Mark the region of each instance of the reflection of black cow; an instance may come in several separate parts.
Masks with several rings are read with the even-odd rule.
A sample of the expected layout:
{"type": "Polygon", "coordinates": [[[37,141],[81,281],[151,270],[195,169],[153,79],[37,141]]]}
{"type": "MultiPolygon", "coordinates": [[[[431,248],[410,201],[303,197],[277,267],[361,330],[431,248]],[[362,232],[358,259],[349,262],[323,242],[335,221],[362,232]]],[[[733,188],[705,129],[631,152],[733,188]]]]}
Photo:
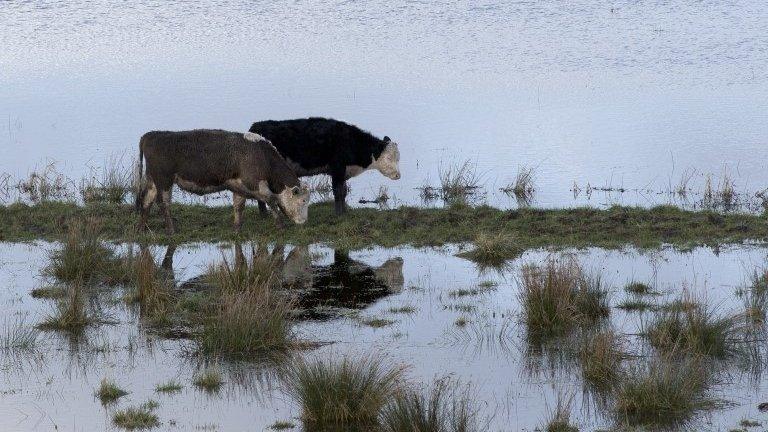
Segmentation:
{"type": "Polygon", "coordinates": [[[311,280],[304,280],[299,286],[301,291],[298,297],[298,306],[302,309],[301,316],[305,318],[318,319],[328,318],[338,314],[338,309],[361,309],[366,307],[381,298],[401,291],[403,287],[403,280],[402,270],[403,260],[399,257],[387,260],[382,266],[375,268],[361,262],[349,258],[348,253],[336,250],[334,254],[334,262],[328,265],[312,265],[310,274],[311,280]]]}

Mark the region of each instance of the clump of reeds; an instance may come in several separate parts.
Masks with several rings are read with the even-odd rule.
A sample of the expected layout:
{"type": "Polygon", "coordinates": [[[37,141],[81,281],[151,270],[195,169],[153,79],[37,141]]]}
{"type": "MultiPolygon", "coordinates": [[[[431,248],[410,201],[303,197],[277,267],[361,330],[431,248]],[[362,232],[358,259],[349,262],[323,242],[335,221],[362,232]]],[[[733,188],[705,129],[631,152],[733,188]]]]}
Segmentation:
{"type": "Polygon", "coordinates": [[[113,421],[116,426],[129,430],[142,429],[148,429],[159,426],[159,417],[153,412],[158,406],[156,401],[149,401],[137,407],[131,407],[119,410],[113,415],[113,421]]]}
{"type": "Polygon", "coordinates": [[[87,314],[83,295],[84,287],[83,282],[79,280],[68,284],[66,288],[67,292],[66,296],[58,300],[53,313],[46,317],[43,322],[38,325],[38,328],[45,330],[61,330],[76,333],[80,331],[91,322],[91,318],[87,314]]]}
{"type": "Polygon", "coordinates": [[[631,282],[626,285],[624,289],[629,293],[637,295],[645,295],[653,293],[651,286],[645,283],[634,281],[636,282],[631,282]]]}
{"type": "Polygon", "coordinates": [[[142,315],[154,320],[161,320],[165,318],[171,306],[171,301],[173,297],[173,292],[172,287],[166,279],[160,272],[156,264],[152,255],[148,249],[144,249],[140,253],[137,259],[130,259],[131,263],[134,267],[134,280],[136,288],[135,295],[133,299],[140,304],[142,315]]]}
{"type": "Polygon", "coordinates": [[[607,295],[599,275],[588,275],[573,258],[562,261],[550,260],[543,266],[530,264],[523,266],[522,271],[520,299],[522,306],[522,314],[530,336],[543,337],[563,335],[575,327],[581,325],[593,323],[609,315],[610,310],[607,304],[607,295]]]}
{"type": "Polygon", "coordinates": [[[132,168],[125,167],[121,158],[113,156],[107,159],[99,177],[93,172],[89,178],[81,180],[80,193],[84,203],[97,202],[106,202],[120,204],[124,203],[127,196],[134,186],[133,172],[132,168]]]}
{"type": "Polygon", "coordinates": [[[681,423],[688,419],[695,411],[710,408],[715,404],[707,394],[711,378],[702,362],[694,358],[669,358],[652,359],[649,364],[633,366],[619,384],[615,396],[615,410],[618,420],[623,423],[635,425],[672,425],[681,423]]]}
{"type": "Polygon", "coordinates": [[[176,380],[170,380],[164,383],[156,385],[155,390],[158,393],[168,393],[168,394],[180,392],[183,388],[182,384],[176,380]]]}
{"type": "Polygon", "coordinates": [[[64,243],[62,247],[50,253],[50,263],[46,271],[61,281],[70,282],[76,280],[81,280],[89,282],[115,266],[116,260],[112,251],[103,245],[99,237],[99,223],[94,220],[82,221],[78,219],[73,219],[69,223],[64,243]]]}
{"type": "Polygon", "coordinates": [[[34,349],[37,343],[39,334],[36,328],[27,325],[24,319],[20,318],[11,322],[6,319],[0,334],[0,350],[5,351],[29,351],[34,349]]]}
{"type": "Polygon", "coordinates": [[[44,168],[40,173],[36,172],[32,172],[27,179],[19,182],[16,187],[19,191],[27,196],[31,202],[35,203],[51,201],[51,200],[70,197],[71,193],[70,186],[71,182],[62,174],[56,171],[55,166],[52,162],[44,168]]]}
{"type": "Polygon", "coordinates": [[[214,315],[206,324],[199,341],[203,352],[240,356],[277,353],[289,348],[294,338],[292,327],[288,318],[293,306],[293,300],[278,290],[278,277],[274,272],[270,257],[254,257],[249,266],[241,257],[233,267],[226,261],[209,271],[209,278],[220,291],[220,297],[218,307],[214,315]]]}
{"type": "Polygon", "coordinates": [[[623,359],[626,355],[622,341],[618,334],[611,330],[602,330],[587,339],[581,348],[579,355],[580,359],[580,364],[584,380],[597,388],[604,389],[609,388],[615,384],[621,374],[621,367],[623,359]]]}
{"type": "Polygon", "coordinates": [[[506,186],[501,189],[503,193],[514,195],[518,202],[526,204],[529,203],[535,191],[534,181],[535,177],[535,172],[533,167],[520,166],[519,168],[514,182],[506,186]]]}
{"type": "Polygon", "coordinates": [[[474,240],[474,249],[458,254],[458,256],[468,259],[482,266],[489,267],[498,267],[502,266],[509,260],[517,257],[521,255],[523,251],[514,235],[502,231],[495,234],[482,232],[477,235],[474,240]]]}
{"type": "Polygon", "coordinates": [[[223,384],[223,378],[221,372],[216,368],[207,368],[194,377],[193,382],[195,386],[208,392],[217,392],[223,384]]]}
{"type": "Polygon", "coordinates": [[[428,432],[469,432],[482,430],[477,417],[478,409],[474,406],[470,397],[466,392],[446,380],[439,380],[425,391],[419,391],[412,389],[406,389],[396,392],[391,402],[387,404],[381,412],[380,432],[407,432],[411,431],[428,432]]]}
{"type": "Polygon", "coordinates": [[[656,348],[666,352],[676,351],[690,354],[720,357],[726,357],[738,352],[740,340],[740,333],[743,329],[740,317],[726,317],[718,316],[715,311],[702,302],[696,301],[690,298],[689,294],[684,294],[681,303],[692,303],[694,307],[664,309],[658,312],[656,317],[649,325],[647,332],[650,343],[656,348]]]}
{"type": "Polygon", "coordinates": [[[475,166],[468,161],[459,164],[447,166],[440,165],[438,168],[438,176],[440,181],[441,187],[440,193],[442,198],[447,201],[462,200],[468,195],[473,194],[479,187],[481,177],[477,174],[475,166]]]}
{"type": "Polygon", "coordinates": [[[374,428],[379,424],[379,415],[382,409],[399,388],[403,371],[402,367],[385,365],[381,357],[369,356],[362,359],[354,359],[344,358],[339,361],[325,361],[319,360],[307,362],[302,360],[295,362],[288,372],[289,392],[301,405],[303,422],[306,430],[319,430],[342,427],[363,429],[367,427],[374,428]]]}
{"type": "Polygon", "coordinates": [[[632,298],[623,301],[616,306],[619,310],[620,309],[624,310],[628,312],[643,312],[651,310],[656,310],[657,308],[656,304],[641,298],[632,298]]]}
{"type": "Polygon", "coordinates": [[[571,398],[564,402],[559,396],[558,398],[556,408],[551,414],[544,427],[544,431],[549,432],[578,432],[578,428],[571,424],[570,418],[571,414],[571,398]]]}
{"type": "Polygon", "coordinates": [[[114,402],[121,397],[127,395],[128,392],[118,387],[116,383],[105,378],[101,380],[100,384],[95,393],[96,397],[98,397],[103,405],[106,405],[114,402]]]}

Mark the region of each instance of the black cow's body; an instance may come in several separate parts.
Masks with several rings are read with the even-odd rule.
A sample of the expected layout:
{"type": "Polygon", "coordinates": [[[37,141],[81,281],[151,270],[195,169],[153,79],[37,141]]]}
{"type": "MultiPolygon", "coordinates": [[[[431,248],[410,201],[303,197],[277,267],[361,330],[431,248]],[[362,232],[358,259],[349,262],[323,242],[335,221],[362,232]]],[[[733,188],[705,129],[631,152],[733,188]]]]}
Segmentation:
{"type": "MultiPolygon", "coordinates": [[[[337,213],[341,213],[345,210],[346,180],[374,166],[376,162],[386,151],[397,155],[390,157],[399,159],[396,145],[387,137],[380,139],[357,127],[337,120],[322,118],[299,119],[276,121],[272,120],[253,123],[249,130],[270,140],[299,176],[310,176],[318,174],[327,174],[331,176],[337,213]]],[[[395,168],[386,173],[379,167],[380,171],[391,178],[398,179],[400,175],[396,167],[397,160],[394,160],[395,168]]]]}
{"type": "Polygon", "coordinates": [[[146,225],[149,210],[156,197],[163,209],[168,232],[173,234],[173,221],[170,214],[170,205],[171,190],[174,184],[189,192],[200,195],[228,190],[232,192],[235,211],[235,227],[239,229],[246,198],[251,198],[269,202],[271,206],[279,208],[285,213],[306,210],[306,206],[300,209],[304,193],[309,194],[300,185],[299,179],[269,141],[257,135],[219,130],[192,130],[179,132],[155,131],[146,133],[140,140],[140,166],[145,159],[147,184],[137,196],[137,207],[141,212],[141,228],[146,225]]]}

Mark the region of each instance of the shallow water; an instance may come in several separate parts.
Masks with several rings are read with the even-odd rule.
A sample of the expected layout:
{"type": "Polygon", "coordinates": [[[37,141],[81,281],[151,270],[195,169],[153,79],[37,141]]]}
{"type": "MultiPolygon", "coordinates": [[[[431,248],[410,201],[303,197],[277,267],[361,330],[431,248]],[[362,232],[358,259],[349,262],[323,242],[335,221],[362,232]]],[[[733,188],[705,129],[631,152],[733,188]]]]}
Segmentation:
{"type": "Polygon", "coordinates": [[[401,144],[403,179],[396,183],[370,172],[352,181],[352,200],[372,198],[383,184],[399,202],[418,203],[417,186],[438,181],[438,167],[470,159],[476,163],[491,204],[502,206],[518,205],[497,190],[513,180],[519,164],[537,168],[535,206],[553,206],[669,203],[671,196],[657,193],[675,188],[685,173],[692,174],[691,188],[701,194],[708,173],[716,184],[726,173],[735,180],[737,189],[750,195],[766,186],[763,167],[768,151],[768,66],[768,6],[763,2],[630,2],[626,1],[454,2],[450,4],[411,1],[341,2],[187,2],[147,0],[127,3],[81,1],[51,2],[3,2],[0,6],[0,149],[0,170],[20,178],[54,160],[61,171],[76,181],[113,154],[134,158],[139,136],[150,129],[175,130],[206,127],[245,131],[254,120],[322,115],[346,120],[380,135],[389,135],[401,144]],[[590,186],[628,189],[625,193],[572,194],[574,181],[583,192],[590,186]]]}
{"type": "MultiPolygon", "coordinates": [[[[483,416],[490,417],[490,431],[532,430],[546,419],[560,397],[573,397],[573,418],[584,431],[612,425],[611,417],[582,388],[580,374],[566,366],[526,355],[525,330],[519,319],[518,282],[520,265],[540,262],[552,255],[571,254],[587,268],[601,273],[610,291],[610,302],[613,307],[627,297],[622,288],[629,281],[645,281],[664,294],[658,302],[678,297],[683,287],[705,298],[721,315],[744,310],[738,291],[749,283],[749,276],[768,259],[765,248],[754,246],[699,248],[684,253],[670,249],[651,251],[592,249],[566,252],[528,251],[503,271],[481,271],[471,262],[454,256],[458,246],[437,249],[373,249],[349,253],[349,257],[316,245],[305,251],[288,248],[283,274],[294,282],[301,279],[307,292],[329,290],[354,291],[359,300],[348,302],[306,302],[305,309],[322,312],[296,323],[300,338],[329,344],[300,354],[307,357],[335,358],[380,353],[389,362],[407,365],[410,382],[423,383],[448,376],[470,386],[483,416]],[[479,295],[456,298],[449,293],[455,289],[476,287],[483,281],[497,282],[495,289],[479,295]],[[396,320],[393,325],[377,329],[361,325],[361,318],[376,317],[396,320]],[[411,314],[394,314],[389,309],[411,305],[417,310],[411,314]],[[462,315],[471,322],[461,330],[453,322],[462,315]],[[451,307],[460,304],[474,306],[472,312],[460,312],[451,307]]],[[[84,431],[110,429],[113,410],[155,399],[159,402],[160,430],[262,430],[275,421],[295,418],[300,412],[269,364],[218,361],[227,381],[219,394],[204,394],[190,385],[193,374],[203,365],[189,340],[163,338],[151,332],[121,300],[122,289],[101,289],[88,303],[116,322],[90,328],[80,341],[55,333],[44,333],[33,353],[4,353],[0,362],[0,430],[63,430],[84,431]],[[105,410],[92,393],[103,377],[110,377],[131,393],[105,410]],[[179,394],[156,395],[154,386],[174,377],[186,387],[179,394]]],[[[0,244],[0,299],[6,321],[24,319],[28,326],[39,322],[50,310],[51,300],[32,299],[29,291],[49,282],[39,275],[46,264],[45,252],[56,244],[0,244]]],[[[743,418],[765,420],[756,405],[764,400],[768,378],[758,369],[729,368],[728,379],[714,387],[713,396],[731,402],[723,408],[695,416],[694,430],[729,430],[743,418]]],[[[232,246],[205,244],[179,247],[173,255],[173,270],[179,286],[201,274],[208,265],[236,253],[232,246]]],[[[637,334],[650,314],[627,313],[612,307],[610,323],[627,337],[633,353],[648,354],[637,334]]],[[[158,246],[152,249],[159,264],[167,250],[158,246]]],[[[766,361],[765,349],[759,344],[761,363],[766,361]]]]}

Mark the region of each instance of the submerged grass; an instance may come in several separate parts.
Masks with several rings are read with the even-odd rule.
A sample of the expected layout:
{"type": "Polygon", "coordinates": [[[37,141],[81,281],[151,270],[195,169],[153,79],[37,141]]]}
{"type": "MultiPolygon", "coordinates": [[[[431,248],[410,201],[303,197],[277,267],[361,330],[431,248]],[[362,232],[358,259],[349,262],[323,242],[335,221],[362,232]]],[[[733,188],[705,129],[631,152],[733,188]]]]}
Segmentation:
{"type": "Polygon", "coordinates": [[[156,385],[155,392],[160,393],[164,393],[168,394],[177,393],[183,389],[183,385],[179,382],[175,380],[170,380],[164,383],[156,385]]]}
{"type": "Polygon", "coordinates": [[[615,395],[615,411],[618,421],[624,424],[666,426],[678,425],[685,422],[697,411],[715,407],[715,401],[707,395],[711,379],[704,364],[695,358],[680,358],[668,356],[651,360],[648,364],[634,366],[629,370],[625,379],[621,380],[615,395]]]}
{"type": "Polygon", "coordinates": [[[571,415],[571,398],[564,402],[559,396],[555,410],[551,414],[544,427],[544,431],[549,432],[578,432],[578,428],[572,424],[570,419],[571,415]]]}
{"type": "Polygon", "coordinates": [[[521,255],[523,251],[516,240],[515,236],[507,233],[500,232],[495,234],[479,233],[474,240],[474,249],[466,252],[459,253],[458,256],[468,259],[485,267],[498,267],[502,266],[509,260],[517,257],[521,255]]]}
{"type": "Polygon", "coordinates": [[[20,318],[12,321],[6,319],[0,333],[0,350],[5,351],[28,351],[32,350],[36,347],[39,334],[36,328],[27,325],[24,319],[20,318]]]}
{"type": "Polygon", "coordinates": [[[587,274],[573,258],[560,261],[552,259],[542,266],[530,264],[523,266],[522,271],[520,301],[522,305],[522,314],[530,338],[537,339],[554,336],[561,336],[578,326],[594,323],[608,316],[610,312],[607,302],[606,291],[603,287],[600,276],[587,274]]]}
{"type": "Polygon", "coordinates": [[[302,412],[302,420],[306,430],[325,430],[333,428],[348,428],[340,430],[366,430],[377,427],[379,420],[379,413],[399,388],[404,368],[385,365],[381,357],[369,356],[362,359],[353,360],[345,357],[339,361],[297,361],[287,373],[290,394],[299,402],[302,412]]]}
{"type": "Polygon", "coordinates": [[[196,375],[193,379],[193,384],[197,387],[209,393],[213,393],[218,391],[224,383],[222,375],[218,368],[207,368],[196,375]]]}
{"type": "MultiPolygon", "coordinates": [[[[214,207],[174,204],[172,211],[178,222],[178,233],[173,236],[164,235],[162,217],[154,217],[150,222],[151,231],[139,235],[127,227],[135,227],[138,218],[130,206],[98,203],[86,206],[69,203],[48,202],[32,206],[18,203],[0,207],[0,241],[59,240],[66,238],[59,228],[63,219],[97,217],[101,220],[101,236],[103,240],[158,243],[238,240],[246,238],[261,242],[276,242],[296,244],[331,243],[336,247],[356,248],[373,245],[394,246],[405,244],[430,245],[473,241],[481,232],[491,237],[501,233],[513,235],[520,250],[544,246],[586,246],[619,247],[629,244],[645,247],[653,247],[664,243],[687,247],[697,244],[712,244],[738,242],[768,237],[768,224],[763,217],[737,213],[721,214],[710,211],[688,211],[669,206],[651,208],[615,207],[605,210],[587,208],[502,210],[489,207],[452,206],[444,208],[424,208],[402,207],[390,210],[363,208],[350,209],[342,219],[335,216],[332,204],[323,203],[311,205],[307,224],[278,229],[274,221],[246,215],[241,233],[237,234],[231,228],[231,206],[214,207]]],[[[257,210],[249,208],[246,212],[255,214],[257,210]]]]}
{"type": "Polygon", "coordinates": [[[693,304],[693,307],[667,309],[658,312],[656,318],[648,325],[647,334],[651,345],[662,351],[669,352],[673,351],[696,355],[700,355],[724,358],[738,353],[741,347],[743,324],[743,317],[738,316],[730,317],[719,316],[716,312],[704,303],[691,298],[685,293],[679,301],[684,304],[693,304]]]}
{"type": "Polygon", "coordinates": [[[137,430],[150,429],[160,425],[158,416],[154,412],[158,405],[155,401],[149,401],[139,406],[123,409],[116,411],[113,417],[113,421],[116,426],[129,430],[137,430]]]}
{"type": "Polygon", "coordinates": [[[206,353],[233,356],[251,356],[283,352],[291,346],[294,340],[294,335],[289,318],[293,305],[292,301],[285,293],[278,291],[278,277],[274,272],[270,256],[264,257],[255,255],[250,263],[245,263],[242,257],[237,259],[235,265],[231,265],[226,261],[210,270],[208,278],[219,291],[218,309],[205,325],[199,343],[201,350],[206,353]]]}
{"type": "Polygon", "coordinates": [[[421,391],[410,389],[406,389],[396,392],[393,399],[382,409],[379,432],[470,432],[483,430],[478,420],[478,410],[469,394],[446,380],[439,380],[428,389],[421,391]]]}
{"type": "Polygon", "coordinates": [[[66,288],[67,292],[66,296],[58,300],[53,312],[44,319],[38,326],[39,329],[46,330],[59,330],[77,333],[83,330],[93,320],[87,315],[84,299],[84,285],[80,280],[67,284],[66,288]]]}
{"type": "Polygon", "coordinates": [[[621,375],[621,371],[622,361],[626,355],[622,340],[618,334],[611,330],[603,330],[590,337],[582,346],[579,354],[582,373],[584,380],[591,385],[599,389],[606,389],[611,387],[617,382],[621,375]]]}
{"type": "Polygon", "coordinates": [[[103,405],[106,405],[114,402],[121,397],[127,395],[128,392],[118,387],[116,383],[105,378],[101,380],[100,384],[95,393],[96,397],[98,397],[103,405]]]}

